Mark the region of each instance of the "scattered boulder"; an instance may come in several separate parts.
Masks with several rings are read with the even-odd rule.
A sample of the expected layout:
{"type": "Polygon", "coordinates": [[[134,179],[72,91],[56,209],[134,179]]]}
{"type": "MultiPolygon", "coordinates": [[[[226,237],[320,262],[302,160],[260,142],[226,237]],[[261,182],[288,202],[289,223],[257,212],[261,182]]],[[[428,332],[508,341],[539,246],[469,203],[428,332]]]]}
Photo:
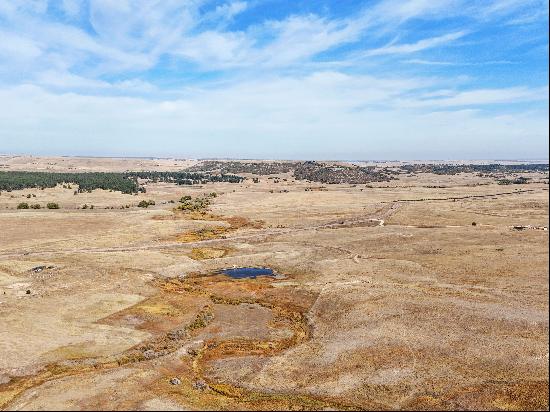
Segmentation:
{"type": "Polygon", "coordinates": [[[182,338],[184,338],[188,336],[188,332],[185,330],[180,329],[178,330],[171,331],[167,334],[167,338],[173,340],[178,340],[182,338]]]}
{"type": "Polygon", "coordinates": [[[46,266],[47,265],[41,265],[39,266],[34,267],[30,270],[33,272],[38,273],[46,269],[54,269],[55,267],[50,265],[46,266]]]}
{"type": "Polygon", "coordinates": [[[205,390],[209,387],[208,386],[203,380],[198,380],[193,383],[193,388],[197,390],[205,390]]]}
{"type": "Polygon", "coordinates": [[[176,377],[174,377],[170,379],[170,383],[173,385],[179,385],[181,384],[181,380],[176,377]]]}

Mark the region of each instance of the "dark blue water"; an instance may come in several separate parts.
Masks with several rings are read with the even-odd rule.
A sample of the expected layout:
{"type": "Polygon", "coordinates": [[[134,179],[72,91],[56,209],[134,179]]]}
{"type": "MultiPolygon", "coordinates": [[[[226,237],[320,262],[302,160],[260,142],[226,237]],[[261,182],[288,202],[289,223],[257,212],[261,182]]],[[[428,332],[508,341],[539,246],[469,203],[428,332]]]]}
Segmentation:
{"type": "Polygon", "coordinates": [[[240,268],[234,268],[221,270],[220,273],[227,275],[233,278],[239,279],[244,278],[255,278],[258,276],[276,276],[272,269],[266,268],[242,267],[240,268]]]}

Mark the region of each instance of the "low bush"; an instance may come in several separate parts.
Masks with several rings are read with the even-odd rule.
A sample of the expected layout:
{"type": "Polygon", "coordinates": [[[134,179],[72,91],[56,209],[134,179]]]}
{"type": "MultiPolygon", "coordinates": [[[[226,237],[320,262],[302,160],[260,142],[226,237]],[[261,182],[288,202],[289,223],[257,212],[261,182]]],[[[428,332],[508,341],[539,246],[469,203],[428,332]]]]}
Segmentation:
{"type": "Polygon", "coordinates": [[[155,201],[149,200],[143,200],[138,203],[138,207],[147,208],[148,206],[155,205],[155,201]]]}

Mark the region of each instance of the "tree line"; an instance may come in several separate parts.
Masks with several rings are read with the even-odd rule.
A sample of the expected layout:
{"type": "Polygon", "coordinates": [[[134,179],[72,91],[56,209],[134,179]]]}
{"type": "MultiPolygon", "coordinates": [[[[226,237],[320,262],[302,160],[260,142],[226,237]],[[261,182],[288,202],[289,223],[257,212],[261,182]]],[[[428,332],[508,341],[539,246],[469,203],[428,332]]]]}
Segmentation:
{"type": "Polygon", "coordinates": [[[460,173],[519,173],[542,172],[549,172],[549,164],[538,164],[532,163],[534,164],[421,164],[401,165],[400,169],[408,173],[431,173],[441,175],[452,175],[460,173]]]}
{"type": "Polygon", "coordinates": [[[0,171],[0,191],[8,191],[35,188],[41,189],[54,187],[60,184],[73,184],[78,186],[77,192],[89,192],[95,189],[111,190],[129,194],[140,192],[145,192],[145,188],[139,186],[138,179],[148,180],[154,182],[167,182],[182,185],[204,184],[210,182],[219,182],[240,183],[244,178],[239,176],[226,174],[214,175],[198,173],[178,172],[126,172],[122,173],[110,172],[93,172],[71,173],[18,171],[0,171]]]}
{"type": "Polygon", "coordinates": [[[145,171],[141,172],[127,172],[126,177],[144,179],[154,182],[167,182],[182,185],[205,184],[209,182],[218,182],[239,183],[245,179],[243,177],[231,174],[224,174],[226,173],[216,174],[198,173],[179,171],[145,171]]]}

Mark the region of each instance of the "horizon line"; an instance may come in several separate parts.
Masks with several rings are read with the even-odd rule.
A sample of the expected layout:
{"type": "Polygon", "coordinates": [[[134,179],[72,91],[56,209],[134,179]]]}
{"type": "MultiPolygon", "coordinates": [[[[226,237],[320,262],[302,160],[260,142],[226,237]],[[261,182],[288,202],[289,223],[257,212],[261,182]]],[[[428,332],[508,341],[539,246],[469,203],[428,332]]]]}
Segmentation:
{"type": "Polygon", "coordinates": [[[471,158],[423,159],[419,158],[385,159],[343,159],[299,158],[291,159],[287,158],[245,157],[187,157],[173,156],[169,157],[163,156],[131,156],[109,155],[68,155],[56,154],[48,155],[28,153],[0,153],[0,157],[19,157],[56,158],[80,158],[103,159],[132,159],[155,160],[188,160],[207,161],[211,160],[218,161],[231,161],[235,160],[244,161],[279,161],[284,162],[307,161],[330,162],[375,162],[379,163],[398,162],[417,162],[421,161],[428,162],[458,162],[471,161],[486,162],[490,161],[499,162],[549,162],[550,158],[471,158]]]}

